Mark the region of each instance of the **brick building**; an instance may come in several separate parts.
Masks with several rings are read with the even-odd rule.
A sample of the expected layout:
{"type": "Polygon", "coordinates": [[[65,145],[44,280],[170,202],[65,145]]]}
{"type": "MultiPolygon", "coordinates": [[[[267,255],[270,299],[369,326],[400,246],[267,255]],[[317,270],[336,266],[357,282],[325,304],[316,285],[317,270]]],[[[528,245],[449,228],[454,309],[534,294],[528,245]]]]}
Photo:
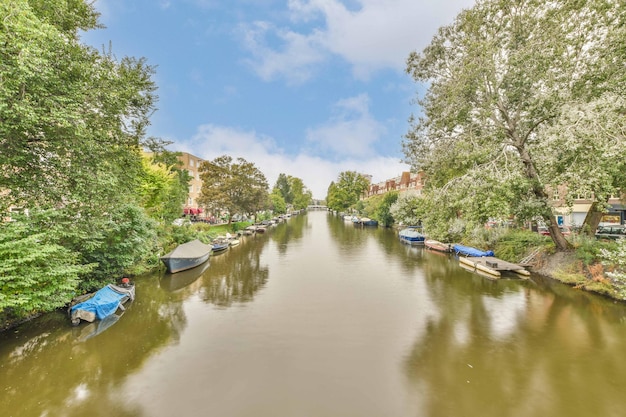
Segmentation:
{"type": "Polygon", "coordinates": [[[415,191],[419,195],[425,184],[425,177],[423,172],[413,173],[405,171],[400,176],[393,178],[374,184],[370,184],[370,186],[366,198],[387,193],[391,191],[404,192],[411,190],[415,191]]]}

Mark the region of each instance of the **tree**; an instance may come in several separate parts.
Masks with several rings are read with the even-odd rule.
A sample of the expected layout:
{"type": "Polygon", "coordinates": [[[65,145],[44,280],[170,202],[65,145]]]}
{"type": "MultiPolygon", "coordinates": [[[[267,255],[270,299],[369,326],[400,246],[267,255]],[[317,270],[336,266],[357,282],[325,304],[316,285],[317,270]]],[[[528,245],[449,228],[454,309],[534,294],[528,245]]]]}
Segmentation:
{"type": "Polygon", "coordinates": [[[35,207],[65,207],[88,217],[133,199],[141,169],[140,144],[156,100],[154,83],[150,80],[153,70],[143,59],[123,58],[119,61],[110,53],[102,53],[79,43],[78,31],[96,28],[98,15],[92,3],[78,0],[70,2],[55,0],[17,0],[0,3],[0,45],[0,80],[0,188],[4,190],[0,211],[12,205],[35,207]]]}
{"type": "Polygon", "coordinates": [[[294,197],[292,202],[295,209],[298,210],[304,209],[311,203],[312,199],[312,192],[305,187],[302,180],[299,178],[289,176],[289,182],[291,194],[294,197]]]}
{"type": "Polygon", "coordinates": [[[570,104],[564,107],[563,115],[559,122],[544,131],[546,139],[541,145],[542,164],[546,167],[544,173],[552,188],[567,191],[562,197],[567,206],[572,206],[575,199],[584,196],[592,198],[592,206],[587,215],[582,230],[593,237],[603,215],[608,209],[608,201],[611,196],[620,195],[626,188],[626,161],[623,157],[624,147],[626,143],[626,99],[611,93],[606,94],[588,103],[580,102],[570,104]]]}
{"type": "Polygon", "coordinates": [[[231,156],[223,155],[212,160],[203,162],[200,167],[200,176],[203,182],[199,203],[214,211],[227,210],[231,215],[239,212],[244,213],[254,213],[268,206],[268,185],[264,174],[253,164],[242,158],[238,158],[235,164],[231,156]]]}
{"type": "Polygon", "coordinates": [[[396,192],[389,192],[384,195],[382,200],[379,206],[377,207],[375,215],[376,219],[384,226],[387,227],[391,226],[394,222],[394,218],[391,212],[391,206],[398,200],[399,194],[396,192]]]}
{"type": "Polygon", "coordinates": [[[280,192],[277,188],[274,188],[272,192],[269,197],[270,201],[270,207],[275,214],[286,214],[286,204],[280,192]]]}
{"type": "Polygon", "coordinates": [[[598,62],[611,62],[617,58],[610,43],[617,39],[616,30],[623,32],[624,4],[616,0],[594,0],[586,2],[569,2],[562,0],[548,3],[538,0],[485,0],[462,12],[452,25],[441,28],[428,47],[421,53],[412,53],[407,60],[407,71],[417,81],[429,83],[428,91],[419,102],[424,114],[417,119],[411,119],[411,126],[403,144],[406,158],[414,169],[423,169],[427,174],[431,187],[439,189],[438,194],[462,194],[467,202],[485,198],[478,191],[496,187],[505,197],[495,195],[497,206],[504,207],[513,202],[518,215],[541,217],[549,227],[551,236],[559,250],[570,247],[559,229],[551,209],[547,180],[539,163],[539,146],[544,141],[543,130],[559,120],[562,107],[573,99],[599,95],[603,89],[610,89],[619,84],[614,78],[623,78],[623,73],[615,73],[615,65],[599,66],[598,62]]]}
{"type": "Polygon", "coordinates": [[[51,235],[32,225],[24,218],[17,221],[0,223],[0,317],[7,316],[12,319],[23,319],[32,314],[44,311],[51,311],[64,305],[75,295],[79,282],[80,276],[91,271],[96,265],[81,265],[79,253],[68,250],[51,239],[51,235]]]}
{"type": "Polygon", "coordinates": [[[347,209],[358,202],[359,200],[369,188],[369,181],[363,175],[353,171],[345,171],[340,173],[336,183],[332,182],[329,187],[326,200],[329,208],[333,210],[342,211],[347,209]]]}
{"type": "Polygon", "coordinates": [[[278,190],[284,200],[286,204],[292,204],[294,197],[292,193],[290,181],[290,177],[282,172],[278,177],[274,189],[278,190]]]}
{"type": "MultiPolygon", "coordinates": [[[[182,153],[169,151],[164,147],[172,143],[171,142],[151,137],[144,142],[144,146],[150,151],[152,163],[166,168],[169,177],[173,177],[173,182],[169,183],[167,189],[164,188],[160,191],[164,194],[160,198],[159,209],[161,220],[168,223],[180,216],[181,207],[185,204],[189,194],[189,185],[192,178],[188,171],[182,168],[182,163],[179,157],[182,153]]],[[[142,181],[142,191],[145,191],[145,181],[142,181]]],[[[144,163],[144,172],[147,169],[144,163]]],[[[143,178],[145,180],[145,173],[143,178]]]]}

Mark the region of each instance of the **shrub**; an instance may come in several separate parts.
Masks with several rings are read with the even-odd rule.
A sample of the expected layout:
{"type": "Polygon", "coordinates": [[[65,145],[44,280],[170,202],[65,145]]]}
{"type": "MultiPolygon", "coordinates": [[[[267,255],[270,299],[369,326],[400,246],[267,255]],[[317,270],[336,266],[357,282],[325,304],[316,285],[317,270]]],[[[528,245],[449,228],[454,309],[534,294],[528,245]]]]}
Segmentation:
{"type": "Polygon", "coordinates": [[[72,251],[54,242],[54,236],[46,232],[34,233],[34,229],[27,219],[19,221],[0,224],[0,312],[5,320],[20,320],[33,314],[50,311],[65,305],[76,293],[80,280],[80,276],[90,272],[96,265],[80,265],[80,254],[72,251]]]}

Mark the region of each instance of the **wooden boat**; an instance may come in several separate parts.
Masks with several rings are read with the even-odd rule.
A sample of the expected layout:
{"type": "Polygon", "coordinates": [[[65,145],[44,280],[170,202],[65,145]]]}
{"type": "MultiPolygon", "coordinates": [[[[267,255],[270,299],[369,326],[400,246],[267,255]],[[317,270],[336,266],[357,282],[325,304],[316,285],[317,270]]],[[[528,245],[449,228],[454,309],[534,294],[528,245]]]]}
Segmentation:
{"type": "MultiPolygon", "coordinates": [[[[76,304],[72,305],[68,310],[71,321],[73,325],[78,325],[83,320],[88,322],[92,322],[97,319],[103,320],[110,316],[115,315],[118,309],[124,311],[124,304],[135,299],[135,286],[129,282],[127,278],[125,278],[122,285],[109,284],[96,292],[78,299],[76,304]]],[[[116,320],[108,320],[113,322],[116,320]]]]}
{"type": "Polygon", "coordinates": [[[458,244],[453,245],[453,249],[456,254],[471,257],[475,257],[494,256],[494,252],[490,250],[488,251],[483,251],[479,249],[467,246],[465,246],[458,244]]]}
{"type": "Polygon", "coordinates": [[[425,236],[421,233],[420,233],[418,228],[414,227],[409,227],[399,231],[398,235],[401,242],[416,246],[425,244],[425,236]]]}
{"type": "Polygon", "coordinates": [[[448,243],[443,243],[436,240],[430,239],[426,239],[424,242],[425,247],[429,249],[441,252],[449,253],[452,252],[452,244],[448,243]]]}
{"type": "Polygon", "coordinates": [[[172,273],[178,272],[193,268],[198,266],[205,262],[209,257],[214,246],[205,244],[197,239],[180,245],[174,249],[174,250],[160,258],[167,268],[167,272],[172,273]]]}

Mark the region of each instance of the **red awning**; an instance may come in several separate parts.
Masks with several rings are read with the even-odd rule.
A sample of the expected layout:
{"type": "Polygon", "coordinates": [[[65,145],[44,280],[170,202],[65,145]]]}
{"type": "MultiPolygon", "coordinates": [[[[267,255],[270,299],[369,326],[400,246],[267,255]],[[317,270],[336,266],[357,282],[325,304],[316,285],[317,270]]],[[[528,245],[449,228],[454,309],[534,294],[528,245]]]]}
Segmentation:
{"type": "Polygon", "coordinates": [[[199,214],[203,212],[203,208],[199,208],[185,207],[183,211],[183,214],[188,215],[195,215],[199,214]]]}

